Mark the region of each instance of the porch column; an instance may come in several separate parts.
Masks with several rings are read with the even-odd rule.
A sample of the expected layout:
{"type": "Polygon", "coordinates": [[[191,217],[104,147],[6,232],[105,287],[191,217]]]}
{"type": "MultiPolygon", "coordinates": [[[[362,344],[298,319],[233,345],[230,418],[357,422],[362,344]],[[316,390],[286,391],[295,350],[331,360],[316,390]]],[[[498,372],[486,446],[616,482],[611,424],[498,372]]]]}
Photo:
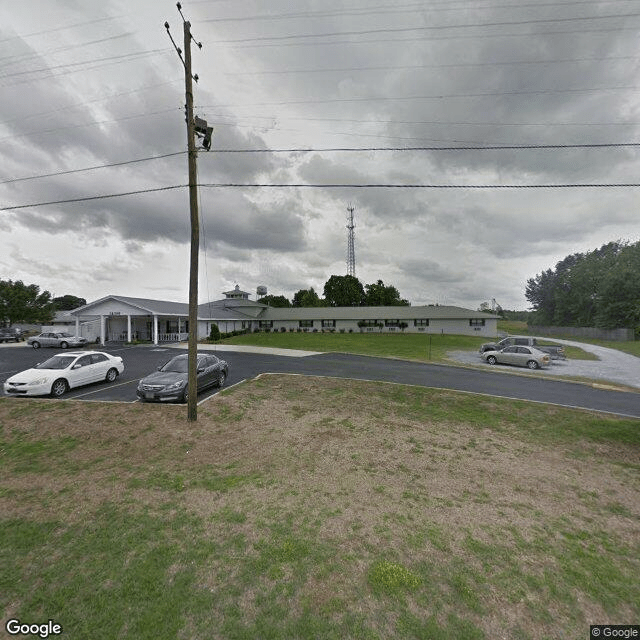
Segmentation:
{"type": "Polygon", "coordinates": [[[153,343],[158,346],[158,317],[154,313],[153,318],[153,343]]]}
{"type": "Polygon", "coordinates": [[[100,343],[103,347],[104,346],[106,341],[106,319],[104,315],[100,315],[100,343]]]}
{"type": "Polygon", "coordinates": [[[80,335],[80,323],[79,316],[76,316],[75,321],[75,335],[78,336],[80,335]]]}
{"type": "Polygon", "coordinates": [[[131,323],[131,315],[127,313],[127,335],[128,341],[130,344],[132,340],[131,323]]]}

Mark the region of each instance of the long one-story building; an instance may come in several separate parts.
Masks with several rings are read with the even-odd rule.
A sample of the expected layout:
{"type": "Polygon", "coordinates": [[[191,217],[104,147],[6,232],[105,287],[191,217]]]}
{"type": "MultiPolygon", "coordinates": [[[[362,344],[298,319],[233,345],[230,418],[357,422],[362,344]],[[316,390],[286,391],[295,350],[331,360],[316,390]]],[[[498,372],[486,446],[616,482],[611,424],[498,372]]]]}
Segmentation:
{"type": "MultiPolygon", "coordinates": [[[[222,333],[236,330],[295,331],[312,332],[316,331],[359,332],[399,332],[474,335],[494,338],[497,334],[497,315],[457,307],[437,305],[415,306],[276,308],[249,299],[249,294],[236,286],[234,290],[223,293],[226,298],[198,305],[198,338],[205,338],[210,334],[212,325],[216,324],[222,333]]],[[[91,340],[120,341],[148,340],[155,344],[186,340],[188,336],[188,303],[109,295],[69,312],[75,319],[75,332],[91,340]]]]}

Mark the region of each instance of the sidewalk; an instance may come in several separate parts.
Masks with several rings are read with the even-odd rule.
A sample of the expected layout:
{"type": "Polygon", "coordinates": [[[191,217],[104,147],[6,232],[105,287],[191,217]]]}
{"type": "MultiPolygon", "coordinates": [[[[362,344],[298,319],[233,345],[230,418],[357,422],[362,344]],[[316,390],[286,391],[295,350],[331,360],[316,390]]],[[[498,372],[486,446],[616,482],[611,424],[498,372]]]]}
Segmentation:
{"type": "MultiPolygon", "coordinates": [[[[198,351],[235,352],[265,354],[293,357],[304,357],[316,355],[320,355],[322,352],[307,351],[290,349],[260,347],[256,346],[234,345],[204,344],[198,344],[198,351]]],[[[173,348],[179,348],[183,349],[187,347],[187,343],[174,343],[169,345],[163,345],[173,348]]]]}

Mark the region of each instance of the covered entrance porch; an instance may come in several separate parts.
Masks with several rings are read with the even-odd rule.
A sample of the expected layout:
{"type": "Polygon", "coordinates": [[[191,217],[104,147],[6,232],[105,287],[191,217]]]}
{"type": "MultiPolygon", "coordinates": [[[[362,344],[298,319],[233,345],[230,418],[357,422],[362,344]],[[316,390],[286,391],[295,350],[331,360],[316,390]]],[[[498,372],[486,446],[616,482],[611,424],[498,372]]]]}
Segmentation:
{"type": "Polygon", "coordinates": [[[188,340],[188,304],[115,296],[108,296],[72,311],[71,315],[75,317],[76,333],[80,333],[80,324],[83,318],[89,316],[99,319],[99,327],[98,342],[103,345],[107,342],[123,342],[146,341],[156,344],[188,340]]]}

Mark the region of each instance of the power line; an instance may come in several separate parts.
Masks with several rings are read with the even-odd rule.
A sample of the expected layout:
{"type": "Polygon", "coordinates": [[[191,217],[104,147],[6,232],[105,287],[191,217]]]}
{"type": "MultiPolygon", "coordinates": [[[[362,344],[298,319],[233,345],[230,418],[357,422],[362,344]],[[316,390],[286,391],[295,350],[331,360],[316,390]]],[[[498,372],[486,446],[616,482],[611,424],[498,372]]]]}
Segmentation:
{"type": "Polygon", "coordinates": [[[578,93],[638,90],[640,86],[630,85],[624,86],[578,88],[544,89],[486,92],[450,94],[442,94],[407,96],[379,97],[336,98],[290,101],[216,105],[203,105],[202,108],[236,108],[262,106],[313,105],[338,103],[379,102],[422,100],[431,100],[475,98],[506,96],[546,95],[568,93],[578,93]]]}
{"type": "Polygon", "coordinates": [[[638,60],[640,56],[608,56],[604,57],[576,58],[536,60],[496,61],[488,62],[432,64],[350,67],[276,70],[223,72],[223,75],[234,76],[253,76],[295,74],[326,73],[382,71],[421,69],[442,69],[505,66],[562,64],[584,62],[603,62],[617,60],[638,60]]]}
{"type": "Polygon", "coordinates": [[[62,171],[46,174],[17,178],[1,181],[0,184],[5,184],[31,180],[72,174],[104,168],[110,168],[159,159],[161,159],[178,155],[184,155],[187,151],[181,151],[160,155],[108,164],[98,165],[78,169],[62,171]]]}
{"type": "Polygon", "coordinates": [[[20,205],[0,208],[0,211],[8,211],[45,206],[82,202],[121,197],[149,193],[173,190],[188,187],[188,185],[174,185],[133,191],[76,198],[54,201],[35,203],[24,205],[20,205]]]}
{"type": "MultiPolygon", "coordinates": [[[[460,151],[521,150],[585,149],[640,147],[640,142],[629,142],[625,143],[564,144],[548,145],[500,145],[478,146],[449,146],[391,147],[366,147],[306,148],[272,149],[216,149],[213,153],[298,153],[345,152],[415,152],[424,151],[428,152],[447,151],[451,152],[460,151]]],[[[124,161],[50,173],[11,179],[0,181],[0,184],[5,184],[66,175],[106,168],[110,168],[187,154],[186,150],[159,155],[124,161]]]]}
{"type": "MultiPolygon", "coordinates": [[[[414,3],[403,5],[382,5],[362,7],[341,11],[309,11],[294,13],[268,14],[204,19],[200,22],[220,23],[229,22],[240,22],[271,21],[304,18],[304,19],[343,16],[352,16],[356,17],[385,14],[397,15],[401,13],[418,13],[424,11],[431,13],[442,12],[496,9],[521,9],[531,7],[539,8],[550,6],[556,8],[560,7],[592,5],[596,3],[582,0],[567,2],[550,2],[511,4],[488,4],[473,6],[466,4],[459,6],[453,6],[449,3],[442,3],[448,5],[440,8],[434,8],[431,4],[428,8],[422,3],[414,3]]],[[[630,0],[606,0],[597,4],[617,4],[630,0]]]]}
{"type": "Polygon", "coordinates": [[[20,39],[24,39],[55,32],[70,29],[81,26],[84,26],[101,22],[118,19],[126,16],[122,15],[123,16],[113,16],[77,23],[70,25],[45,30],[22,35],[11,36],[11,37],[0,40],[0,44],[8,41],[20,38],[20,39]]]}
{"type": "Polygon", "coordinates": [[[93,121],[81,124],[73,125],[51,129],[34,131],[28,133],[24,133],[1,137],[0,141],[17,138],[44,135],[69,130],[104,124],[110,124],[141,118],[146,118],[151,116],[165,114],[176,110],[176,107],[153,112],[147,112],[131,116],[127,116],[120,118],[98,121],[93,121]]]}
{"type": "Polygon", "coordinates": [[[265,36],[228,40],[218,40],[217,44],[232,44],[253,42],[276,41],[341,36],[352,36],[376,34],[436,31],[446,29],[454,29],[488,27],[495,27],[518,26],[534,24],[544,24],[574,22],[590,20],[599,20],[617,18],[627,19],[640,17],[640,13],[630,13],[628,14],[614,14],[598,16],[587,16],[563,18],[525,20],[513,21],[501,21],[482,23],[471,23],[452,25],[435,25],[419,27],[386,28],[322,33],[314,34],[296,34],[281,36],[265,36]]]}
{"type": "MultiPolygon", "coordinates": [[[[521,189],[620,188],[640,187],[640,183],[587,183],[533,184],[526,185],[520,184],[405,184],[381,183],[347,183],[343,184],[335,183],[199,183],[196,187],[203,188],[273,188],[283,189],[287,188],[358,189],[454,189],[458,190],[469,189],[475,190],[486,189],[516,190],[521,189]]],[[[174,185],[148,189],[62,200],[27,204],[0,208],[0,211],[9,211],[55,205],[91,201],[179,189],[188,187],[190,185],[174,185]]]]}
{"type": "MultiPolygon", "coordinates": [[[[413,152],[424,151],[428,152],[445,151],[480,151],[503,150],[542,150],[565,149],[588,149],[611,148],[640,147],[640,142],[629,142],[625,143],[617,143],[526,145],[455,146],[385,147],[368,147],[304,148],[272,149],[216,149],[213,153],[298,153],[345,152],[413,152]]],[[[165,154],[101,165],[95,165],[87,167],[5,180],[0,182],[0,184],[5,184],[51,177],[55,177],[106,168],[110,168],[171,157],[188,153],[184,151],[178,151],[165,154]]]]}
{"type": "Polygon", "coordinates": [[[500,150],[532,150],[555,149],[588,149],[626,147],[640,147],[640,142],[624,142],[622,143],[605,143],[561,144],[503,145],[445,146],[386,147],[356,147],[314,148],[262,149],[215,149],[215,153],[290,153],[331,152],[385,152],[434,151],[477,151],[500,150]]]}
{"type": "Polygon", "coordinates": [[[356,183],[345,184],[331,183],[211,183],[198,185],[205,188],[331,188],[366,189],[374,188],[395,189],[544,189],[587,188],[611,188],[640,187],[640,183],[575,183],[553,184],[532,184],[528,185],[512,184],[470,184],[464,185],[442,184],[407,184],[373,183],[364,184],[356,183]]]}
{"type": "MultiPolygon", "coordinates": [[[[0,75],[0,80],[7,78],[39,73],[50,73],[55,70],[76,67],[81,67],[85,65],[94,65],[91,69],[107,65],[98,63],[111,63],[115,64],[123,62],[165,53],[167,53],[161,49],[152,50],[93,59],[82,61],[39,68],[0,75]]],[[[63,74],[51,74],[55,77],[63,74]]],[[[3,85],[7,87],[12,85],[3,85]]],[[[78,69],[81,71],[85,69],[78,69]]]]}
{"type": "Polygon", "coordinates": [[[450,41],[465,39],[503,38],[513,37],[518,38],[534,36],[551,36],[573,34],[578,34],[582,36],[589,34],[631,31],[637,32],[637,27],[618,26],[614,27],[568,30],[536,31],[509,33],[503,31],[489,34],[451,34],[444,36],[429,36],[402,38],[378,38],[366,40],[333,40],[321,42],[279,42],[268,44],[235,44],[215,42],[212,46],[222,46],[235,49],[254,48],[269,48],[289,46],[308,47],[313,47],[348,44],[352,45],[390,43],[450,41]]]}
{"type": "Polygon", "coordinates": [[[22,121],[33,118],[38,118],[60,112],[66,112],[70,110],[116,98],[158,88],[164,86],[176,83],[182,79],[176,78],[164,82],[145,85],[139,88],[125,91],[118,92],[90,100],[73,104],[43,112],[39,112],[31,114],[25,114],[6,120],[0,122],[0,124],[9,124],[18,121],[22,121]]]}

